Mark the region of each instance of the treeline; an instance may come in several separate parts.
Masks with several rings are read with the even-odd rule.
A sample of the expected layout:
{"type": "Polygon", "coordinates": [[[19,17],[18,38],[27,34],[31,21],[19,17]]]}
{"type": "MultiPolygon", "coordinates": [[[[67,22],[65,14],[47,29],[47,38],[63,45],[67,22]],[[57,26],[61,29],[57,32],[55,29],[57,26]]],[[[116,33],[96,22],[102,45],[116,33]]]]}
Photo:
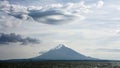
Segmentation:
{"type": "Polygon", "coordinates": [[[45,61],[41,62],[32,62],[28,61],[30,62],[0,62],[0,68],[120,68],[120,62],[77,62],[79,61],[75,62],[73,61],[71,62],[57,61],[49,61],[43,62],[45,61]]]}

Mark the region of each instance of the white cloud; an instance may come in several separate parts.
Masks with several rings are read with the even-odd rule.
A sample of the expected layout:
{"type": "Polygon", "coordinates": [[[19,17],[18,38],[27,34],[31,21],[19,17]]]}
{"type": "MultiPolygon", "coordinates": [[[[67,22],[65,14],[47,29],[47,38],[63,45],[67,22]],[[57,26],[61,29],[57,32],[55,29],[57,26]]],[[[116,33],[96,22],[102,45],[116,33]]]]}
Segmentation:
{"type": "MultiPolygon", "coordinates": [[[[50,44],[46,44],[44,45],[48,46],[51,44],[53,44],[50,46],[53,46],[59,43],[67,43],[67,44],[76,48],[78,48],[78,47],[83,49],[88,48],[112,48],[119,48],[119,39],[120,35],[119,34],[120,26],[119,21],[120,16],[119,9],[120,6],[109,2],[105,0],[106,1],[100,0],[94,0],[95,2],[87,0],[85,1],[84,1],[76,3],[67,3],[63,4],[59,3],[51,4],[43,6],[24,6],[20,5],[10,4],[7,2],[2,5],[4,6],[0,6],[0,28],[3,27],[12,27],[16,26],[20,24],[21,26],[10,30],[9,28],[8,30],[9,32],[13,32],[27,35],[42,39],[42,40],[46,42],[43,43],[49,42],[50,44]],[[65,23],[65,25],[55,25],[56,24],[63,24],[65,23]],[[86,1],[89,2],[93,2],[91,3],[86,3],[86,1]],[[47,23],[45,24],[39,24],[41,23],[47,23]],[[45,25],[47,24],[53,24],[51,25],[45,25]],[[28,23],[28,22],[32,22],[33,23],[28,23]],[[66,24],[67,23],[72,23],[70,24],[66,24]]],[[[95,55],[93,56],[99,55],[94,51],[90,54],[95,53],[95,55]]],[[[108,57],[107,55],[111,55],[114,53],[109,54],[105,53],[106,55],[106,57],[108,57]]],[[[101,52],[101,53],[98,57],[104,54],[101,54],[104,52],[101,52]]],[[[91,52],[86,51],[86,53],[90,53],[91,52]]],[[[7,31],[2,31],[5,32],[7,31]]]]}
{"type": "Polygon", "coordinates": [[[21,21],[18,19],[16,19],[16,18],[9,15],[5,13],[1,13],[0,11],[0,26],[3,27],[7,27],[5,28],[10,27],[14,27],[20,24],[21,21]]]}
{"type": "MultiPolygon", "coordinates": [[[[18,20],[16,21],[19,22],[21,19],[22,23],[24,21],[29,21],[34,20],[36,22],[50,24],[64,24],[66,22],[71,22],[73,20],[74,23],[74,20],[83,20],[85,19],[84,14],[91,12],[91,10],[92,6],[90,5],[86,5],[85,6],[84,1],[79,3],[71,3],[63,4],[57,3],[59,4],[54,4],[43,6],[26,6],[28,7],[24,6],[12,4],[8,4],[10,3],[7,1],[1,1],[0,9],[1,9],[0,11],[4,12],[6,15],[5,19],[6,18],[8,18],[8,21],[5,21],[1,16],[1,21],[3,22],[7,22],[8,24],[8,26],[12,26],[12,23],[14,27],[14,24],[19,24],[17,23],[15,23],[14,20],[18,20]]],[[[104,1],[99,1],[98,4],[98,6],[102,6],[103,2],[104,1]]],[[[7,24],[1,23],[5,25],[7,24]]]]}
{"type": "Polygon", "coordinates": [[[100,0],[99,2],[98,0],[97,7],[99,8],[103,7],[104,3],[102,0],[100,0]]]}

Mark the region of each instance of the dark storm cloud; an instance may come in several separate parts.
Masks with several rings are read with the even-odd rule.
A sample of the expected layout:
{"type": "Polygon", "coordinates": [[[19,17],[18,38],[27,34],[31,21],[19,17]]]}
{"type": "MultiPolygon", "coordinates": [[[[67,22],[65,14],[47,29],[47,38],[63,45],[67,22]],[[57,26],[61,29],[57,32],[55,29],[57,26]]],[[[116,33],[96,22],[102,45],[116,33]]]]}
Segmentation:
{"type": "Polygon", "coordinates": [[[21,45],[34,44],[40,43],[39,40],[28,37],[24,38],[20,35],[13,33],[8,34],[2,33],[0,33],[0,44],[4,44],[15,43],[20,43],[21,45]]]}

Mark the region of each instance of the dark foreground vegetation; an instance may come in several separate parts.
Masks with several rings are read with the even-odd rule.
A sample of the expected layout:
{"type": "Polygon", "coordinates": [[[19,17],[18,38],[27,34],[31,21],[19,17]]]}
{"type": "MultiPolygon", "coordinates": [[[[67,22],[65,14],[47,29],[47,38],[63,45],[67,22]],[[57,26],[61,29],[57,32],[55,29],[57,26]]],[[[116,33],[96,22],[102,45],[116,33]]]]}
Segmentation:
{"type": "Polygon", "coordinates": [[[13,61],[15,62],[0,62],[0,68],[120,68],[120,62],[106,61],[25,61],[19,62],[13,61]]]}

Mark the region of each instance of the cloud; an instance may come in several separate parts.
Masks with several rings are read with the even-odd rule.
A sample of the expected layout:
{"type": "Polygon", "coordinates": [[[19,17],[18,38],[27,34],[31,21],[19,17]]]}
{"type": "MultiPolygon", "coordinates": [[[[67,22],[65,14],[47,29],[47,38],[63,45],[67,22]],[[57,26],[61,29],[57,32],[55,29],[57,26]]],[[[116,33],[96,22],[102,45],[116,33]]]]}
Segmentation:
{"type": "Polygon", "coordinates": [[[0,28],[4,28],[15,27],[19,25],[19,23],[20,25],[22,21],[14,17],[3,12],[0,12],[0,28]]]}
{"type": "MultiPolygon", "coordinates": [[[[92,5],[87,5],[83,2],[86,2],[84,1],[77,3],[70,3],[69,0],[68,1],[68,3],[64,4],[57,3],[55,4],[51,4],[44,6],[26,6],[14,4],[10,4],[9,2],[5,0],[6,1],[1,1],[0,4],[0,23],[1,21],[2,25],[7,26],[11,26],[13,27],[19,23],[26,22],[26,21],[29,22],[31,21],[40,23],[51,24],[51,25],[62,24],[71,23],[77,20],[84,20],[85,18],[84,14],[91,12],[91,9],[93,5],[91,6],[92,5]],[[5,19],[7,18],[8,20],[6,21],[5,19]]],[[[99,8],[100,7],[103,5],[103,1],[99,1],[97,4],[99,8]]]]}
{"type": "Polygon", "coordinates": [[[39,23],[52,24],[52,25],[57,24],[64,24],[70,22],[72,19],[73,21],[78,18],[80,19],[78,20],[81,20],[85,18],[80,14],[79,14],[75,11],[72,10],[72,8],[77,9],[77,7],[73,7],[76,5],[73,3],[69,3],[65,5],[59,4],[51,4],[53,5],[43,7],[43,6],[38,7],[34,6],[27,7],[27,10],[25,7],[21,7],[21,8],[18,6],[20,9],[17,9],[16,11],[16,5],[12,5],[12,11],[8,11],[10,12],[8,14],[18,19],[23,20],[27,20],[25,21],[32,20],[39,23]],[[23,9],[27,11],[22,11],[22,12],[18,10],[23,10],[23,9]]]}
{"type": "Polygon", "coordinates": [[[10,3],[18,4],[27,5],[27,6],[30,5],[47,5],[45,4],[49,5],[47,4],[60,3],[65,4],[69,2],[76,3],[82,1],[80,0],[36,0],[38,1],[34,0],[36,1],[32,0],[16,0],[18,1],[14,0],[9,0],[10,3]]]}
{"type": "MultiPolygon", "coordinates": [[[[70,21],[75,19],[75,17],[78,17],[72,14],[67,14],[66,12],[66,15],[64,11],[57,10],[53,10],[47,9],[49,10],[43,11],[39,10],[31,11],[30,12],[28,15],[35,21],[39,22],[40,23],[53,24],[51,25],[58,24],[64,24],[70,22],[70,21]]],[[[81,17],[82,19],[82,16],[81,17]]]]}
{"type": "Polygon", "coordinates": [[[98,49],[95,49],[99,51],[110,52],[120,52],[120,49],[109,49],[102,48],[98,49]]]}
{"type": "Polygon", "coordinates": [[[16,43],[20,43],[21,45],[34,44],[40,43],[39,40],[32,38],[28,37],[24,38],[20,35],[13,33],[8,34],[2,33],[0,33],[0,44],[5,44],[16,43]]]}
{"type": "Polygon", "coordinates": [[[99,8],[103,7],[104,3],[102,0],[100,0],[99,2],[98,0],[97,7],[99,8]]]}
{"type": "Polygon", "coordinates": [[[20,24],[21,22],[22,24],[22,20],[18,19],[17,16],[19,13],[19,18],[23,16],[24,15],[22,14],[27,12],[23,11],[24,10],[22,6],[21,8],[20,6],[18,7],[17,5],[13,5],[9,4],[9,2],[5,0],[4,1],[0,1],[0,28],[4,28],[5,30],[5,28],[14,27],[20,24]],[[21,10],[22,8],[23,10],[21,10]],[[18,11],[18,9],[19,9],[19,10],[18,11]],[[15,17],[15,15],[16,15],[16,16],[15,17]],[[20,15],[21,15],[21,16],[20,17],[20,15]]]}

